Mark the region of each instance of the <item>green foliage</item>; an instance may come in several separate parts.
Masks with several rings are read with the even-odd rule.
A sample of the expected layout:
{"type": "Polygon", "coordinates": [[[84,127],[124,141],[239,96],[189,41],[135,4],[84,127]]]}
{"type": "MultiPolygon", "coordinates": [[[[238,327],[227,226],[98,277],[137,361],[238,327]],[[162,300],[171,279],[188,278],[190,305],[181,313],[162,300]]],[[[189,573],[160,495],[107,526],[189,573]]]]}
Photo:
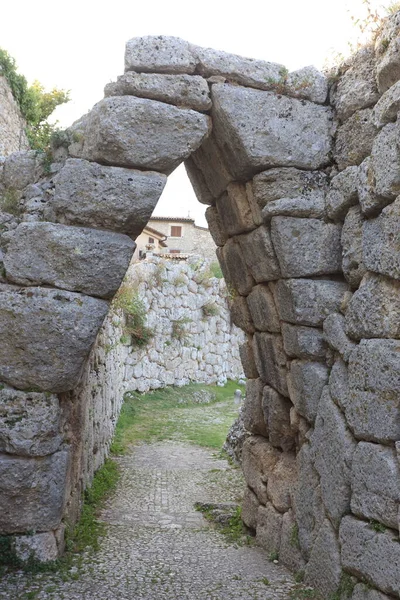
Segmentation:
{"type": "Polygon", "coordinates": [[[217,261],[210,263],[210,271],[213,277],[220,279],[224,278],[223,277],[223,275],[222,270],[218,261],[217,261]]]}
{"type": "Polygon", "coordinates": [[[209,302],[204,305],[201,308],[203,315],[204,318],[212,316],[216,316],[220,314],[220,311],[218,306],[213,302],[209,302]]]}
{"type": "Polygon", "coordinates": [[[173,285],[177,287],[185,285],[187,281],[187,279],[183,273],[179,274],[178,274],[173,281],[173,285]]]}
{"type": "Polygon", "coordinates": [[[378,521],[374,520],[370,520],[369,522],[369,526],[375,531],[380,533],[384,533],[386,531],[386,527],[381,523],[378,521]]]}
{"type": "Polygon", "coordinates": [[[299,528],[297,523],[296,523],[292,526],[290,538],[290,545],[296,548],[300,548],[299,537],[299,528]]]}
{"type": "Polygon", "coordinates": [[[133,346],[140,347],[146,346],[154,335],[153,330],[146,326],[146,316],[147,312],[144,304],[139,295],[137,290],[131,285],[125,282],[119,289],[113,301],[113,306],[118,309],[122,310],[125,318],[125,322],[122,326],[124,343],[126,343],[129,336],[133,346]]]}
{"type": "Polygon", "coordinates": [[[188,317],[181,317],[180,319],[172,320],[172,330],[171,337],[181,342],[182,344],[189,341],[190,335],[185,326],[193,320],[188,317]]]}
{"type": "Polygon", "coordinates": [[[22,208],[20,204],[20,199],[17,191],[12,188],[8,188],[3,194],[0,198],[0,210],[7,213],[11,214],[16,217],[20,217],[22,213],[22,208]]]}
{"type": "MultiPolygon", "coordinates": [[[[236,507],[231,517],[229,518],[228,523],[221,522],[218,518],[221,514],[221,510],[220,506],[206,503],[200,503],[196,502],[194,506],[197,511],[201,512],[206,519],[216,525],[218,531],[225,536],[228,542],[238,546],[251,545],[254,543],[254,539],[248,535],[247,530],[241,518],[241,506],[236,507]]],[[[264,580],[265,585],[269,585],[269,580],[267,584],[264,580]]]]}
{"type": "Polygon", "coordinates": [[[269,557],[268,557],[271,562],[278,561],[279,559],[279,552],[277,551],[272,551],[271,553],[270,551],[269,557]]]}
{"type": "Polygon", "coordinates": [[[304,580],[305,575],[305,571],[303,570],[298,570],[294,575],[294,579],[296,583],[302,583],[304,580]]]}
{"type": "Polygon", "coordinates": [[[49,149],[52,134],[56,131],[56,125],[50,125],[47,121],[48,117],[52,114],[56,107],[70,100],[69,92],[55,88],[49,91],[45,91],[44,86],[35,80],[29,87],[25,77],[17,72],[17,68],[15,60],[5,50],[0,48],[0,74],[6,78],[10,86],[13,96],[20,108],[22,114],[27,124],[26,132],[31,148],[38,150],[45,151],[49,149]]]}
{"type": "Polygon", "coordinates": [[[400,11],[400,2],[394,1],[386,8],[387,13],[390,15],[390,14],[394,14],[399,11],[400,11]]]}
{"type": "Polygon", "coordinates": [[[346,600],[352,597],[355,585],[357,580],[347,573],[342,573],[339,586],[337,590],[334,594],[330,596],[329,600],[346,600]]]}

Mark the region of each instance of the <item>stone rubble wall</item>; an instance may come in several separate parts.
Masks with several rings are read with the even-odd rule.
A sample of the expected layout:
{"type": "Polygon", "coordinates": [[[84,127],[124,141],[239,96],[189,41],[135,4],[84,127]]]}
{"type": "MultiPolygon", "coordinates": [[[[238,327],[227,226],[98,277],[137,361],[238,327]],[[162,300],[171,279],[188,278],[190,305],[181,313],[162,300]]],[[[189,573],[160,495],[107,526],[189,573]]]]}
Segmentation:
{"type": "Polygon", "coordinates": [[[0,76],[0,157],[6,156],[14,152],[28,150],[29,146],[25,131],[26,124],[23,119],[19,108],[13,96],[8,83],[5,77],[0,76]]]}
{"type": "MultiPolygon", "coordinates": [[[[400,385],[398,288],[400,276],[399,224],[400,158],[398,143],[400,12],[386,21],[373,47],[363,49],[343,66],[333,84],[311,67],[290,74],[282,66],[197,47],[177,38],[148,36],[127,42],[125,74],[105,88],[105,98],[70,129],[47,178],[38,183],[36,157],[15,154],[4,162],[2,179],[4,187],[16,189],[21,215],[2,216],[3,282],[0,289],[0,381],[21,391],[21,401],[32,407],[31,387],[54,415],[48,427],[60,427],[55,392],[68,407],[69,438],[61,436],[58,448],[34,440],[33,447],[45,457],[40,468],[65,480],[64,490],[46,510],[49,527],[56,532],[63,514],[62,498],[77,498],[68,488],[84,469],[77,458],[90,461],[91,445],[85,441],[83,412],[89,410],[74,392],[93,341],[129,261],[130,242],[145,226],[169,173],[183,160],[199,201],[208,205],[207,218],[231,297],[231,319],[247,336],[239,351],[248,382],[243,418],[250,435],[243,444],[242,463],[247,486],[242,512],[245,523],[256,532],[258,542],[328,598],[348,596],[351,600],[400,598],[399,495],[400,385]]],[[[8,472],[18,473],[21,498],[26,494],[24,472],[36,473],[35,457],[10,465],[14,455],[6,444],[0,458],[0,500],[10,494],[8,472]]],[[[1,533],[25,532],[29,523],[16,517],[11,532],[9,514],[0,524],[1,533]]],[[[42,510],[32,504],[31,519],[40,519],[42,510]]],[[[108,433],[97,453],[101,458],[108,433]]],[[[30,407],[28,421],[37,413],[30,407]]]]}

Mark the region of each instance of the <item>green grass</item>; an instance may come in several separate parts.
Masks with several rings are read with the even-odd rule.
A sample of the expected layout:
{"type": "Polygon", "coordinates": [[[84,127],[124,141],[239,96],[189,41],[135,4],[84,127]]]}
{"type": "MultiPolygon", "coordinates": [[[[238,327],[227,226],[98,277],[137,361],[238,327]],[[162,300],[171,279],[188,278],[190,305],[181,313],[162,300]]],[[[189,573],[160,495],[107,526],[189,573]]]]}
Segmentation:
{"type": "Polygon", "coordinates": [[[182,387],[169,387],[147,393],[143,395],[133,392],[127,392],[124,397],[124,401],[111,450],[115,454],[123,454],[128,450],[130,445],[142,442],[151,442],[169,440],[193,443],[205,447],[220,449],[224,443],[228,430],[237,416],[237,407],[233,402],[234,391],[240,388],[244,394],[244,387],[233,381],[229,381],[224,387],[198,384],[192,384],[182,387]],[[196,400],[208,394],[211,398],[210,403],[200,403],[196,400]]]}

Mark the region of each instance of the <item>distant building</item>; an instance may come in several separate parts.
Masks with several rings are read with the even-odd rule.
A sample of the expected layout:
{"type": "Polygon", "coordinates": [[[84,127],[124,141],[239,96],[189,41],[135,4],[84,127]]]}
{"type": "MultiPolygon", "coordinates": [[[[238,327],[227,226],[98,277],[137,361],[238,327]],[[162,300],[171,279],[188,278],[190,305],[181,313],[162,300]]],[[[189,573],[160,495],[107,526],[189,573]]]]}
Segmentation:
{"type": "Polygon", "coordinates": [[[139,260],[145,257],[146,253],[149,252],[158,253],[166,251],[167,246],[166,241],[166,236],[161,232],[151,226],[147,225],[139,236],[135,240],[137,246],[132,260],[139,260]]]}
{"type": "Polygon", "coordinates": [[[208,228],[195,225],[195,220],[189,217],[185,218],[175,217],[160,217],[152,216],[143,232],[136,241],[138,247],[135,254],[139,259],[139,253],[144,253],[151,237],[154,239],[155,248],[152,251],[159,254],[175,256],[196,254],[212,260],[216,260],[216,247],[208,228]],[[149,231],[156,232],[163,237],[157,244],[156,237],[146,233],[149,231]]]}

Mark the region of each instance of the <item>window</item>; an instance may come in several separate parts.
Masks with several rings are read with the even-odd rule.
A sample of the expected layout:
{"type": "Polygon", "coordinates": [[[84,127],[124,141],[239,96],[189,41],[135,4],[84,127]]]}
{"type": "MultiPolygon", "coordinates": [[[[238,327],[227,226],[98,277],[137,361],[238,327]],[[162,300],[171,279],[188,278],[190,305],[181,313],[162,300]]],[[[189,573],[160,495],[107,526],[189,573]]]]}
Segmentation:
{"type": "Polygon", "coordinates": [[[178,249],[172,249],[168,251],[170,252],[168,253],[173,254],[179,254],[181,251],[178,249]]]}
{"type": "Polygon", "coordinates": [[[182,227],[180,226],[172,226],[171,224],[171,237],[182,237],[182,227]]]}
{"type": "Polygon", "coordinates": [[[149,237],[148,239],[148,243],[150,244],[154,244],[155,241],[153,237],[149,237]]]}

